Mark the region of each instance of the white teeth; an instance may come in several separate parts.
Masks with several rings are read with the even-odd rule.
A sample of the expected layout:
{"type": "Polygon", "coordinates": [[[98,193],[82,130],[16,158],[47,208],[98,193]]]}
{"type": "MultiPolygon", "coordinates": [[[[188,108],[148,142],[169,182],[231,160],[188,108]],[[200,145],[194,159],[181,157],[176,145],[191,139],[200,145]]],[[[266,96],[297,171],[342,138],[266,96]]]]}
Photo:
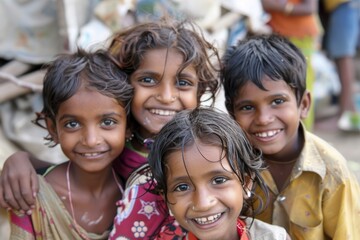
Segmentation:
{"type": "Polygon", "coordinates": [[[82,155],[86,157],[92,157],[102,154],[99,152],[95,152],[97,153],[84,153],[80,155],[82,155]]]}
{"type": "Polygon", "coordinates": [[[176,114],[176,111],[167,110],[155,109],[151,109],[150,112],[154,114],[165,116],[172,116],[176,114]]]}
{"type": "Polygon", "coordinates": [[[279,130],[273,130],[265,132],[257,133],[254,134],[255,136],[264,138],[267,137],[271,137],[279,133],[281,130],[277,129],[279,130]]]}
{"type": "Polygon", "coordinates": [[[214,222],[220,218],[221,214],[222,213],[218,213],[218,214],[206,217],[198,218],[194,218],[195,221],[199,224],[205,225],[206,224],[210,224],[214,222]]]}

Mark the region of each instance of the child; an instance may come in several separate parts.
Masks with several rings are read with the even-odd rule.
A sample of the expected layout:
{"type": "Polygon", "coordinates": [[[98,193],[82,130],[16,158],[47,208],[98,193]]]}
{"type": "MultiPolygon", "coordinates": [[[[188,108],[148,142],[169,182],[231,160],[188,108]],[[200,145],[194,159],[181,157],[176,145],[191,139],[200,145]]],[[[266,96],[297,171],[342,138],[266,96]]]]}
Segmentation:
{"type": "Polygon", "coordinates": [[[251,207],[252,200],[256,198],[252,190],[255,183],[267,195],[267,189],[259,172],[263,164],[261,157],[258,151],[253,150],[241,128],[228,114],[205,108],[198,108],[194,110],[185,110],[178,114],[166,125],[162,129],[155,139],[152,149],[149,155],[149,164],[157,184],[157,188],[162,194],[170,210],[181,226],[189,231],[184,239],[284,239],[287,235],[285,229],[264,223],[260,221],[245,217],[256,214],[251,207]]]}
{"type": "Polygon", "coordinates": [[[262,175],[270,191],[270,204],[258,218],[266,222],[284,227],[293,239],[360,239],[359,221],[360,205],[360,194],[358,182],[350,172],[346,165],[346,161],[340,153],[323,140],[305,130],[300,120],[305,118],[311,103],[310,93],[306,89],[306,65],[304,57],[298,48],[283,37],[273,35],[253,37],[240,42],[236,46],[229,48],[223,58],[222,79],[224,86],[227,110],[244,130],[252,143],[262,151],[267,168],[262,175]]]}
{"type": "MultiPolygon", "coordinates": [[[[146,175],[137,175],[137,170],[129,180],[130,174],[135,170],[140,169],[147,161],[146,157],[149,151],[146,145],[157,132],[178,112],[185,109],[193,109],[200,105],[200,99],[207,90],[210,94],[210,98],[214,99],[219,87],[215,65],[212,61],[218,60],[217,51],[213,46],[203,39],[202,35],[193,29],[187,27],[186,23],[170,21],[172,19],[165,19],[158,22],[152,22],[136,25],[114,36],[109,50],[118,61],[120,66],[130,77],[130,82],[134,89],[134,96],[131,106],[131,119],[129,127],[133,134],[133,138],[128,138],[125,149],[114,164],[114,168],[126,184],[126,190],[123,198],[118,204],[118,214],[115,220],[115,225],[111,237],[126,237],[130,239],[147,237],[151,239],[159,230],[162,225],[169,223],[169,228],[171,229],[173,218],[169,216],[167,208],[161,196],[149,193],[146,184],[146,175]],[[138,176],[145,176],[145,185],[134,184],[138,176]]],[[[5,207],[13,207],[27,211],[34,201],[31,194],[20,194],[22,193],[36,192],[38,188],[35,180],[29,181],[34,171],[28,161],[29,155],[22,152],[14,155],[4,166],[1,177],[0,192],[0,206],[5,207]],[[3,193],[8,199],[9,204],[5,203],[3,199],[3,193]],[[21,170],[16,166],[22,165],[21,170]],[[22,179],[28,179],[24,183],[22,179]]],[[[174,235],[182,234],[177,231],[174,235]]]]}
{"type": "Polygon", "coordinates": [[[112,167],[112,161],[122,152],[125,145],[127,114],[129,110],[129,104],[133,94],[131,85],[127,84],[127,75],[121,71],[107,52],[103,51],[88,53],[80,49],[76,53],[59,56],[56,60],[49,64],[44,80],[43,97],[44,106],[42,112],[38,114],[35,123],[41,127],[43,120],[49,133],[46,138],[52,146],[60,144],[63,152],[70,160],[50,169],[43,176],[38,175],[40,190],[36,198],[35,207],[31,216],[10,212],[11,226],[11,239],[106,239],[110,233],[109,229],[116,213],[115,202],[124,194],[120,182],[112,167]]]}

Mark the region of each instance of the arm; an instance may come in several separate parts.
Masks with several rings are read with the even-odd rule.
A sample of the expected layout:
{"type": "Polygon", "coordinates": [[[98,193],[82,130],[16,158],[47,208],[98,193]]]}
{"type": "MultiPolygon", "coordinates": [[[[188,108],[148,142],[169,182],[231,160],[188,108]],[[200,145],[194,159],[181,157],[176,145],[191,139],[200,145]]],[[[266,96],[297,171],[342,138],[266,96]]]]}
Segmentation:
{"type": "Polygon", "coordinates": [[[273,11],[282,12],[282,13],[295,16],[308,15],[317,13],[318,9],[318,0],[304,0],[297,4],[291,4],[286,7],[288,1],[286,0],[262,0],[262,3],[265,11],[273,11]]]}
{"type": "Polygon", "coordinates": [[[29,214],[31,213],[30,209],[34,207],[36,193],[38,192],[39,188],[36,171],[33,166],[40,167],[44,167],[49,166],[49,163],[44,162],[30,155],[29,153],[20,151],[12,155],[5,161],[0,177],[0,206],[4,208],[12,208],[16,210],[21,210],[29,214]]]}

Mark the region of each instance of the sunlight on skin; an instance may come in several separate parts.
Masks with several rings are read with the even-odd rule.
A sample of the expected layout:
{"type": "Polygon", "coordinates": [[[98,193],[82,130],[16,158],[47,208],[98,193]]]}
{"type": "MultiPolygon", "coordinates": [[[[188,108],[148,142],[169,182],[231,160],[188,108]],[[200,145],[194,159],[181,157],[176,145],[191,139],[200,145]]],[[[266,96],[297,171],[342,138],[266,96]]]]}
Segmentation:
{"type": "Polygon", "coordinates": [[[84,222],[88,222],[88,226],[90,226],[98,224],[103,219],[103,215],[99,216],[99,218],[95,220],[92,220],[88,219],[88,212],[84,212],[86,213],[81,217],[81,221],[84,222]]]}

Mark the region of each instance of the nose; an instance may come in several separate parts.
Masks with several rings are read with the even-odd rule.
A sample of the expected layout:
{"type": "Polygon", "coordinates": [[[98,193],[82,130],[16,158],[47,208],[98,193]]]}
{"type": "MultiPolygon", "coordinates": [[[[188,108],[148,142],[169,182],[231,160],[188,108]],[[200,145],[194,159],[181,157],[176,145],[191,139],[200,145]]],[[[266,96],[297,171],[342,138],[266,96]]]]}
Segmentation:
{"type": "Polygon", "coordinates": [[[100,144],[102,139],[98,129],[95,127],[85,127],[83,131],[82,130],[81,142],[84,146],[93,147],[100,144]]]}
{"type": "Polygon", "coordinates": [[[270,123],[274,120],[274,115],[273,115],[271,110],[267,108],[261,108],[263,109],[258,109],[256,114],[255,123],[259,125],[266,125],[270,123]]]}
{"type": "Polygon", "coordinates": [[[208,211],[210,209],[217,204],[217,199],[213,193],[212,195],[212,192],[208,190],[203,188],[204,189],[196,189],[193,194],[193,196],[192,203],[193,201],[192,209],[193,211],[202,212],[208,211]]]}
{"type": "Polygon", "coordinates": [[[157,88],[156,99],[159,101],[166,104],[174,102],[178,97],[179,93],[179,92],[175,85],[171,81],[164,79],[163,79],[158,89],[157,88]]]}

